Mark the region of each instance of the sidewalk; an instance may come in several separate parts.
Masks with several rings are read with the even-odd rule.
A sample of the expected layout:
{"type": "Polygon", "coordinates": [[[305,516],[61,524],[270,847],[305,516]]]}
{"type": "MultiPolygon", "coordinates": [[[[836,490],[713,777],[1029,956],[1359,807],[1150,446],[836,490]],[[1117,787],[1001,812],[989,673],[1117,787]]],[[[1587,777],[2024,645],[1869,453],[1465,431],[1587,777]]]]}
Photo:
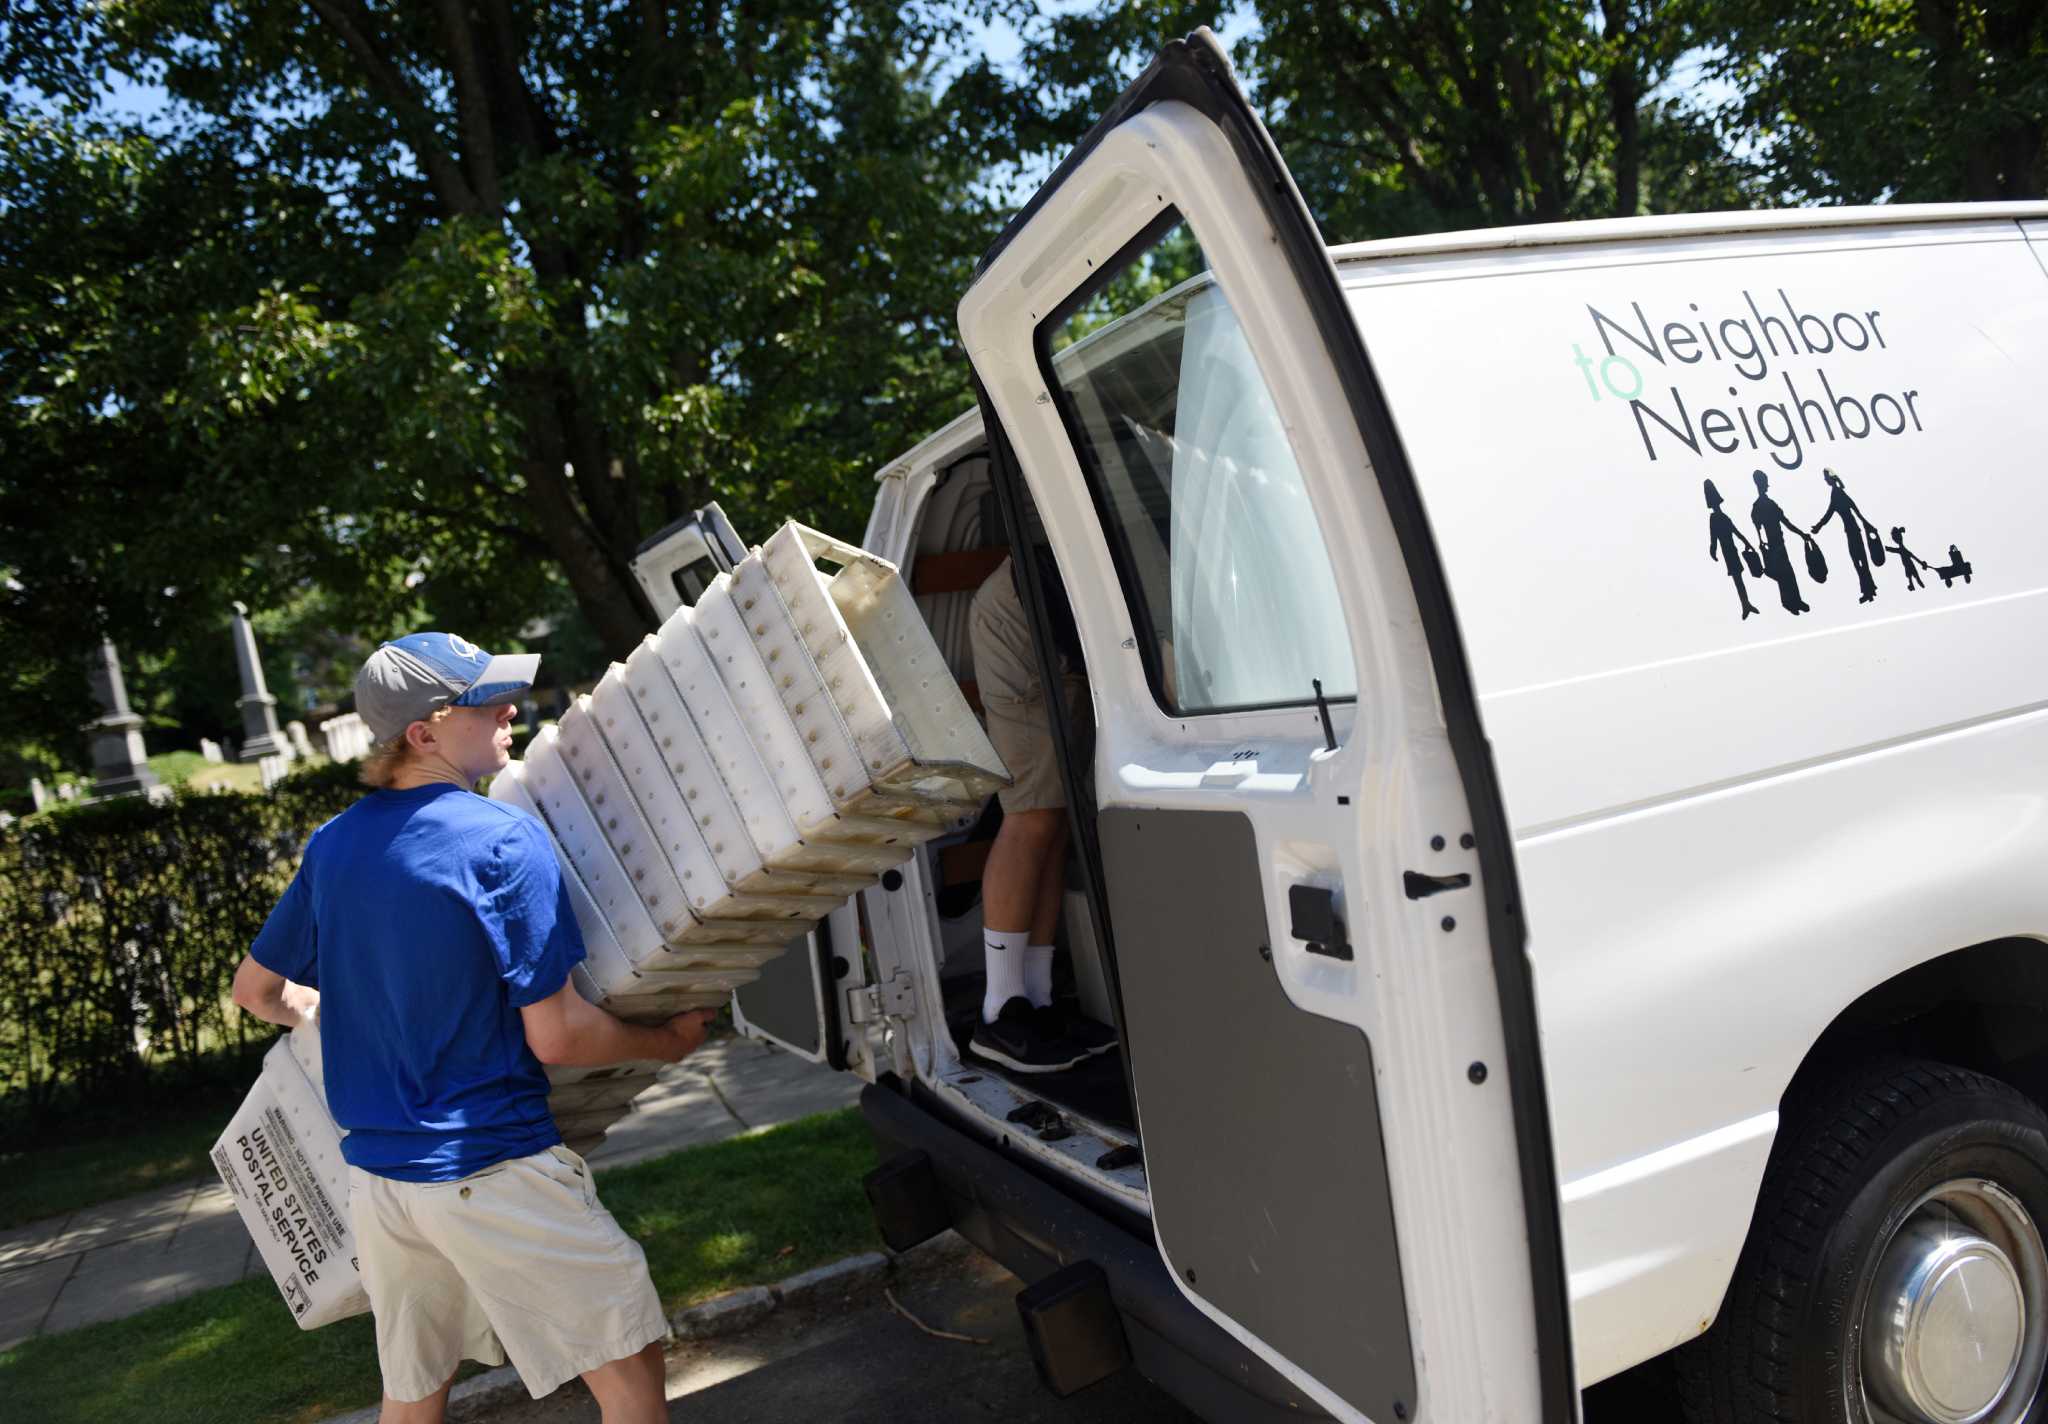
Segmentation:
{"type": "MultiPolygon", "coordinates": [[[[31,1337],[122,1317],[200,1291],[266,1272],[224,1186],[211,1179],[88,1208],[0,1233],[0,1350],[31,1337]]],[[[851,1104],[861,1081],[743,1039],[726,1037],[666,1070],[589,1157],[595,1167],[617,1166],[851,1104]]]]}

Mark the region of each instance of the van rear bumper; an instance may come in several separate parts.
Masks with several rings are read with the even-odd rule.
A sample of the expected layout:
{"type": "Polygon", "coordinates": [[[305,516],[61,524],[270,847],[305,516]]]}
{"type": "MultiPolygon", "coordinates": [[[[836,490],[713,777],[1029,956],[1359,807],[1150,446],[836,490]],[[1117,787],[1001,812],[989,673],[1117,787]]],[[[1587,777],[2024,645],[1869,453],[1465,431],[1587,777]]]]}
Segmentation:
{"type": "Polygon", "coordinates": [[[1212,1424],[1270,1424],[1329,1418],[1324,1410],[1188,1302],[1175,1285],[1150,1238],[1141,1238],[987,1144],[922,1093],[910,1098],[886,1086],[870,1085],[858,1101],[885,1159],[899,1152],[922,1150],[935,1169],[955,1230],[1030,1285],[1073,1261],[1090,1260],[1103,1269],[1139,1372],[1212,1424]]]}

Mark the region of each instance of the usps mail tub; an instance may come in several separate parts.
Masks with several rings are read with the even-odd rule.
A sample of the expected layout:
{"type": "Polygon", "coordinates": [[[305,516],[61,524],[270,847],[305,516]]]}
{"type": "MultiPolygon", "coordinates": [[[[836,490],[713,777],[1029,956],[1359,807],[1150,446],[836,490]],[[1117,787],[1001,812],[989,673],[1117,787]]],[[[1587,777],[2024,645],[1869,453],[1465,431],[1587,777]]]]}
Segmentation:
{"type": "Polygon", "coordinates": [[[318,1064],[317,1027],[305,1027],[275,1044],[265,1055],[258,1080],[212,1149],[212,1160],[297,1324],[307,1330],[369,1310],[369,1302],[361,1283],[348,1211],[347,1168],[340,1154],[341,1134],[330,1117],[321,1082],[308,1076],[302,1062],[318,1064]],[[297,1054],[290,1039],[301,1038],[297,1054]]]}

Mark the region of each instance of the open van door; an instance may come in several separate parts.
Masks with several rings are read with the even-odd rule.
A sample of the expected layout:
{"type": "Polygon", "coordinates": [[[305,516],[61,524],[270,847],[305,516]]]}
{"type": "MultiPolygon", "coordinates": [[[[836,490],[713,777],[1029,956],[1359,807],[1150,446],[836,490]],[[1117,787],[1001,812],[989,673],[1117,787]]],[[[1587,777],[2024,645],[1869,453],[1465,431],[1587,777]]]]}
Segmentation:
{"type": "MultiPolygon", "coordinates": [[[[842,1006],[863,1003],[867,980],[857,910],[850,901],[762,967],[759,978],[732,993],[734,1025],[743,1036],[768,1041],[804,1059],[875,1076],[860,1026],[842,1006]]],[[[730,573],[748,551],[720,506],[712,502],[646,539],[637,550],[630,566],[659,623],[684,605],[693,605],[719,573],[730,573]]]]}
{"type": "MultiPolygon", "coordinates": [[[[1392,417],[1315,225],[1211,33],[1169,46],[1057,171],[987,256],[959,311],[1009,509],[1026,493],[1043,519],[1085,653],[1096,725],[1091,816],[1076,817],[1102,940],[1112,948],[1158,1248],[1184,1296],[1340,1419],[1564,1422],[1577,1416],[1558,1202],[1535,1014],[1508,832],[1446,585],[1392,417]]],[[[1025,601],[1042,631],[1048,615],[1037,560],[1023,560],[1025,601]]]]}

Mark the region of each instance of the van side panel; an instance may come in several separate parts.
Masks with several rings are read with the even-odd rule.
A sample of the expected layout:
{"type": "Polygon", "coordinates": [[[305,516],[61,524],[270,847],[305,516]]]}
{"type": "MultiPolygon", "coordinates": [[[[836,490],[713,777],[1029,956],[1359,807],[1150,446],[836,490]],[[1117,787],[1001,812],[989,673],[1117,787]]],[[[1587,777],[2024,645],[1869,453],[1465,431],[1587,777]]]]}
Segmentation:
{"type": "Polygon", "coordinates": [[[1822,1030],[1866,989],[1923,960],[1988,938],[2048,935],[2048,507],[2048,275],[2015,222],[1961,221],[1384,260],[1346,267],[1355,313],[1391,400],[1448,572],[1517,842],[1543,1014],[1582,1382],[1597,1380],[1695,1335],[1714,1316],[1741,1245],[1787,1081],[1822,1030]]]}

